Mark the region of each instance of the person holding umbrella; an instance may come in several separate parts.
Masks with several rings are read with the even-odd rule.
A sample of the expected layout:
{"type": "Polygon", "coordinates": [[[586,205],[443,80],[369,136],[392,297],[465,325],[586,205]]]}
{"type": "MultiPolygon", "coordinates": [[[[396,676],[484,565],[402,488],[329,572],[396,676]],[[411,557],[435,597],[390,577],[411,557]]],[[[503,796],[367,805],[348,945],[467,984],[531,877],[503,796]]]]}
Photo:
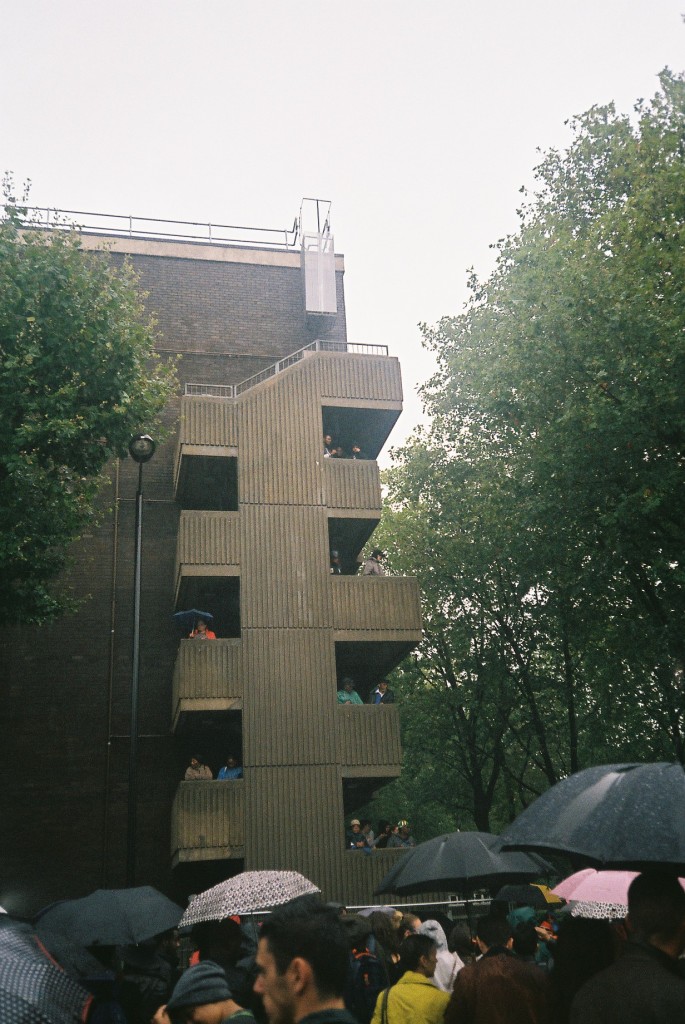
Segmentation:
{"type": "Polygon", "coordinates": [[[208,640],[216,640],[216,633],[207,628],[207,624],[206,620],[202,618],[197,618],[194,629],[189,633],[189,638],[193,639],[208,640]]]}
{"type": "Polygon", "coordinates": [[[628,924],[631,940],[618,960],[585,983],[571,1004],[570,1020],[571,1024],[660,1024],[670,1024],[685,1020],[685,982],[678,972],[678,959],[685,950],[685,893],[674,873],[654,870],[637,875],[628,890],[628,924]]]}

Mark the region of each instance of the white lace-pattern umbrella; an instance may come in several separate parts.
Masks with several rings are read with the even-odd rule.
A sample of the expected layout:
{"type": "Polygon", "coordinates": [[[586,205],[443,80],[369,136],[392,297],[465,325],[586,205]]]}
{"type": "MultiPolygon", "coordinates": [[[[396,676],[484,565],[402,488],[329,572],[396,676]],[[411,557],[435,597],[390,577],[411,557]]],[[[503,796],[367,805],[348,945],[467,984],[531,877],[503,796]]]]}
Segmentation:
{"type": "Polygon", "coordinates": [[[273,908],[300,896],[319,893],[320,889],[298,872],[288,871],[262,870],[243,872],[203,892],[192,899],[179,924],[181,928],[202,922],[222,920],[234,915],[246,915],[273,908]]]}

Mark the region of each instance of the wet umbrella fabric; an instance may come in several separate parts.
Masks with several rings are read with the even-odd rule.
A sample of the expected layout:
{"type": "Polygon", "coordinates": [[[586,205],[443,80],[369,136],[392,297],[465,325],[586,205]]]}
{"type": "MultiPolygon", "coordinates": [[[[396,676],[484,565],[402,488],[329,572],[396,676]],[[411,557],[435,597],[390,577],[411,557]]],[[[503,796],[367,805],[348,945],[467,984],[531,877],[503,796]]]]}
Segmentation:
{"type": "Polygon", "coordinates": [[[183,913],[183,909],[150,885],[125,889],[97,890],[88,896],[78,899],[61,901],[41,910],[35,920],[36,933],[40,936],[43,930],[48,937],[56,933],[67,936],[75,943],[86,947],[94,945],[129,945],[136,944],[177,926],[183,913]]]}
{"type": "Polygon", "coordinates": [[[13,1024],[76,1024],[85,1020],[92,999],[91,995],[50,960],[30,936],[12,928],[7,927],[0,929],[0,1020],[13,1024]]]}
{"type": "Polygon", "coordinates": [[[198,619],[203,619],[209,626],[213,621],[214,617],[211,613],[194,609],[178,611],[171,616],[173,620],[183,632],[188,632],[195,628],[196,623],[198,619]]]}
{"type": "Polygon", "coordinates": [[[679,763],[631,764],[594,766],[568,777],[551,788],[526,809],[501,835],[506,849],[575,854],[598,867],[639,870],[659,866],[685,870],[685,772],[679,763]]]}
{"type": "Polygon", "coordinates": [[[180,927],[186,927],[205,921],[223,920],[233,915],[245,915],[279,906],[301,896],[319,893],[320,889],[302,875],[294,871],[274,871],[264,870],[244,872],[215,886],[192,899],[180,922],[180,927]]]}
{"type": "Polygon", "coordinates": [[[547,886],[540,886],[532,884],[505,885],[494,895],[496,900],[518,903],[537,909],[549,909],[551,904],[560,904],[561,900],[553,895],[549,898],[550,891],[547,886]]]}
{"type": "MultiPolygon", "coordinates": [[[[575,902],[571,912],[573,916],[607,918],[621,918],[626,916],[628,904],[628,888],[639,872],[635,871],[603,870],[588,868],[575,873],[562,881],[554,888],[554,892],[566,900],[575,902]]],[[[685,891],[685,878],[679,878],[681,886],[685,891]]]]}
{"type": "Polygon", "coordinates": [[[531,879],[552,870],[550,865],[541,857],[503,852],[500,837],[480,832],[456,832],[438,837],[418,845],[400,858],[375,891],[376,895],[389,893],[406,894],[434,891],[451,891],[511,881],[531,879]]]}

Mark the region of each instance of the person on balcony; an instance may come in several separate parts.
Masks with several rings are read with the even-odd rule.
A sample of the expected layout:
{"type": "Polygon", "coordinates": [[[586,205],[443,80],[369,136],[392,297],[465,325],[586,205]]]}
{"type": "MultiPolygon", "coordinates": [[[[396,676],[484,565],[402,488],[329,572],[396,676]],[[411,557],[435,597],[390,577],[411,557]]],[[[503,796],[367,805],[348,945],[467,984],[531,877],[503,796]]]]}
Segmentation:
{"type": "Polygon", "coordinates": [[[349,677],[345,677],[342,681],[342,688],[337,693],[337,701],[340,704],[355,705],[362,705],[363,701],[357,692],[355,688],[353,680],[349,677]]]}
{"type": "Polygon", "coordinates": [[[416,846],[416,842],[411,833],[411,828],[409,824],[406,820],[400,820],[397,825],[398,831],[390,837],[387,844],[388,848],[411,848],[416,846]]]}
{"type": "Polygon", "coordinates": [[[361,448],[358,442],[354,441],[351,447],[350,458],[354,460],[368,460],[368,456],[366,454],[361,448]]]}
{"type": "Polygon", "coordinates": [[[226,763],[219,771],[217,775],[217,780],[237,780],[243,778],[243,769],[238,760],[233,754],[229,754],[226,759],[226,763]]]}
{"type": "Polygon", "coordinates": [[[185,772],[185,781],[212,780],[214,775],[211,770],[207,765],[203,764],[200,758],[195,756],[191,756],[190,763],[185,772]]]}
{"type": "Polygon", "coordinates": [[[375,705],[384,704],[390,704],[395,702],[395,696],[393,691],[388,686],[387,680],[381,680],[378,685],[372,693],[368,703],[375,705]]]}
{"type": "Polygon", "coordinates": [[[346,845],[347,849],[355,851],[360,851],[368,853],[373,852],[367,841],[366,837],[362,831],[361,824],[359,819],[352,819],[350,823],[350,827],[346,834],[346,845]]]}
{"type": "Polygon", "coordinates": [[[207,623],[203,618],[198,618],[195,627],[188,636],[192,639],[209,640],[216,640],[216,634],[211,630],[207,628],[207,623]]]}
{"type": "Polygon", "coordinates": [[[330,570],[331,574],[340,575],[342,574],[342,564],[340,554],[338,550],[331,550],[330,555],[330,570]]]}
{"type": "Polygon", "coordinates": [[[328,458],[332,457],[334,453],[334,448],[331,434],[325,434],[323,437],[323,457],[328,458]]]}
{"type": "Polygon", "coordinates": [[[362,572],[362,576],[384,576],[385,570],[382,561],[385,557],[385,553],[380,549],[376,548],[372,552],[369,558],[365,561],[362,572]]]}

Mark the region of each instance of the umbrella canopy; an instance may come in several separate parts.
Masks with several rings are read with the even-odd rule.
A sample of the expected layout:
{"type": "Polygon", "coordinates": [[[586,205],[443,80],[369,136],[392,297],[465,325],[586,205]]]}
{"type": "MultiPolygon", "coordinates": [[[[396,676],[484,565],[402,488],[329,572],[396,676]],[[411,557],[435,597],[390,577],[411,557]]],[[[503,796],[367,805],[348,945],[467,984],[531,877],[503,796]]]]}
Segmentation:
{"type": "Polygon", "coordinates": [[[517,850],[535,850],[579,855],[599,867],[640,870],[658,866],[685,870],[685,772],[681,763],[656,763],[652,764],[623,764],[596,766],[574,774],[551,788],[526,809],[502,834],[505,848],[517,850]]]}
{"type": "Polygon", "coordinates": [[[287,903],[300,896],[319,893],[320,889],[298,872],[262,870],[243,872],[194,897],[191,901],[180,922],[182,928],[206,921],[223,920],[233,915],[251,914],[287,903]]]}
{"type": "Polygon", "coordinates": [[[187,631],[193,630],[198,619],[203,619],[209,626],[213,621],[214,617],[211,613],[194,609],[178,611],[171,616],[173,620],[182,630],[187,631]]]}
{"type": "Polygon", "coordinates": [[[77,1024],[85,1020],[92,996],[48,958],[31,937],[21,931],[7,927],[0,929],[0,1020],[17,1024],[77,1024]]]}
{"type": "Polygon", "coordinates": [[[150,885],[128,889],[98,890],[81,899],[60,901],[40,911],[35,921],[36,932],[40,936],[43,932],[51,938],[57,933],[69,937],[74,943],[85,947],[95,945],[129,945],[136,944],[177,926],[183,913],[183,909],[150,885]]]}
{"type": "Polygon", "coordinates": [[[545,885],[524,884],[504,885],[497,893],[494,899],[514,903],[519,903],[537,909],[546,909],[552,904],[560,904],[561,900],[545,885]]]}
{"type": "MultiPolygon", "coordinates": [[[[573,916],[592,917],[623,917],[627,914],[628,898],[628,890],[632,882],[640,872],[611,870],[597,871],[591,867],[575,873],[562,881],[553,889],[556,894],[570,901],[577,901],[571,912],[573,916]]],[[[685,879],[680,878],[680,884],[685,890],[685,879]]]]}
{"type": "Polygon", "coordinates": [[[500,837],[483,832],[456,832],[438,837],[418,845],[401,857],[375,890],[375,894],[396,893],[406,895],[430,891],[452,891],[504,882],[531,879],[552,870],[550,865],[541,857],[503,852],[500,837]]]}

